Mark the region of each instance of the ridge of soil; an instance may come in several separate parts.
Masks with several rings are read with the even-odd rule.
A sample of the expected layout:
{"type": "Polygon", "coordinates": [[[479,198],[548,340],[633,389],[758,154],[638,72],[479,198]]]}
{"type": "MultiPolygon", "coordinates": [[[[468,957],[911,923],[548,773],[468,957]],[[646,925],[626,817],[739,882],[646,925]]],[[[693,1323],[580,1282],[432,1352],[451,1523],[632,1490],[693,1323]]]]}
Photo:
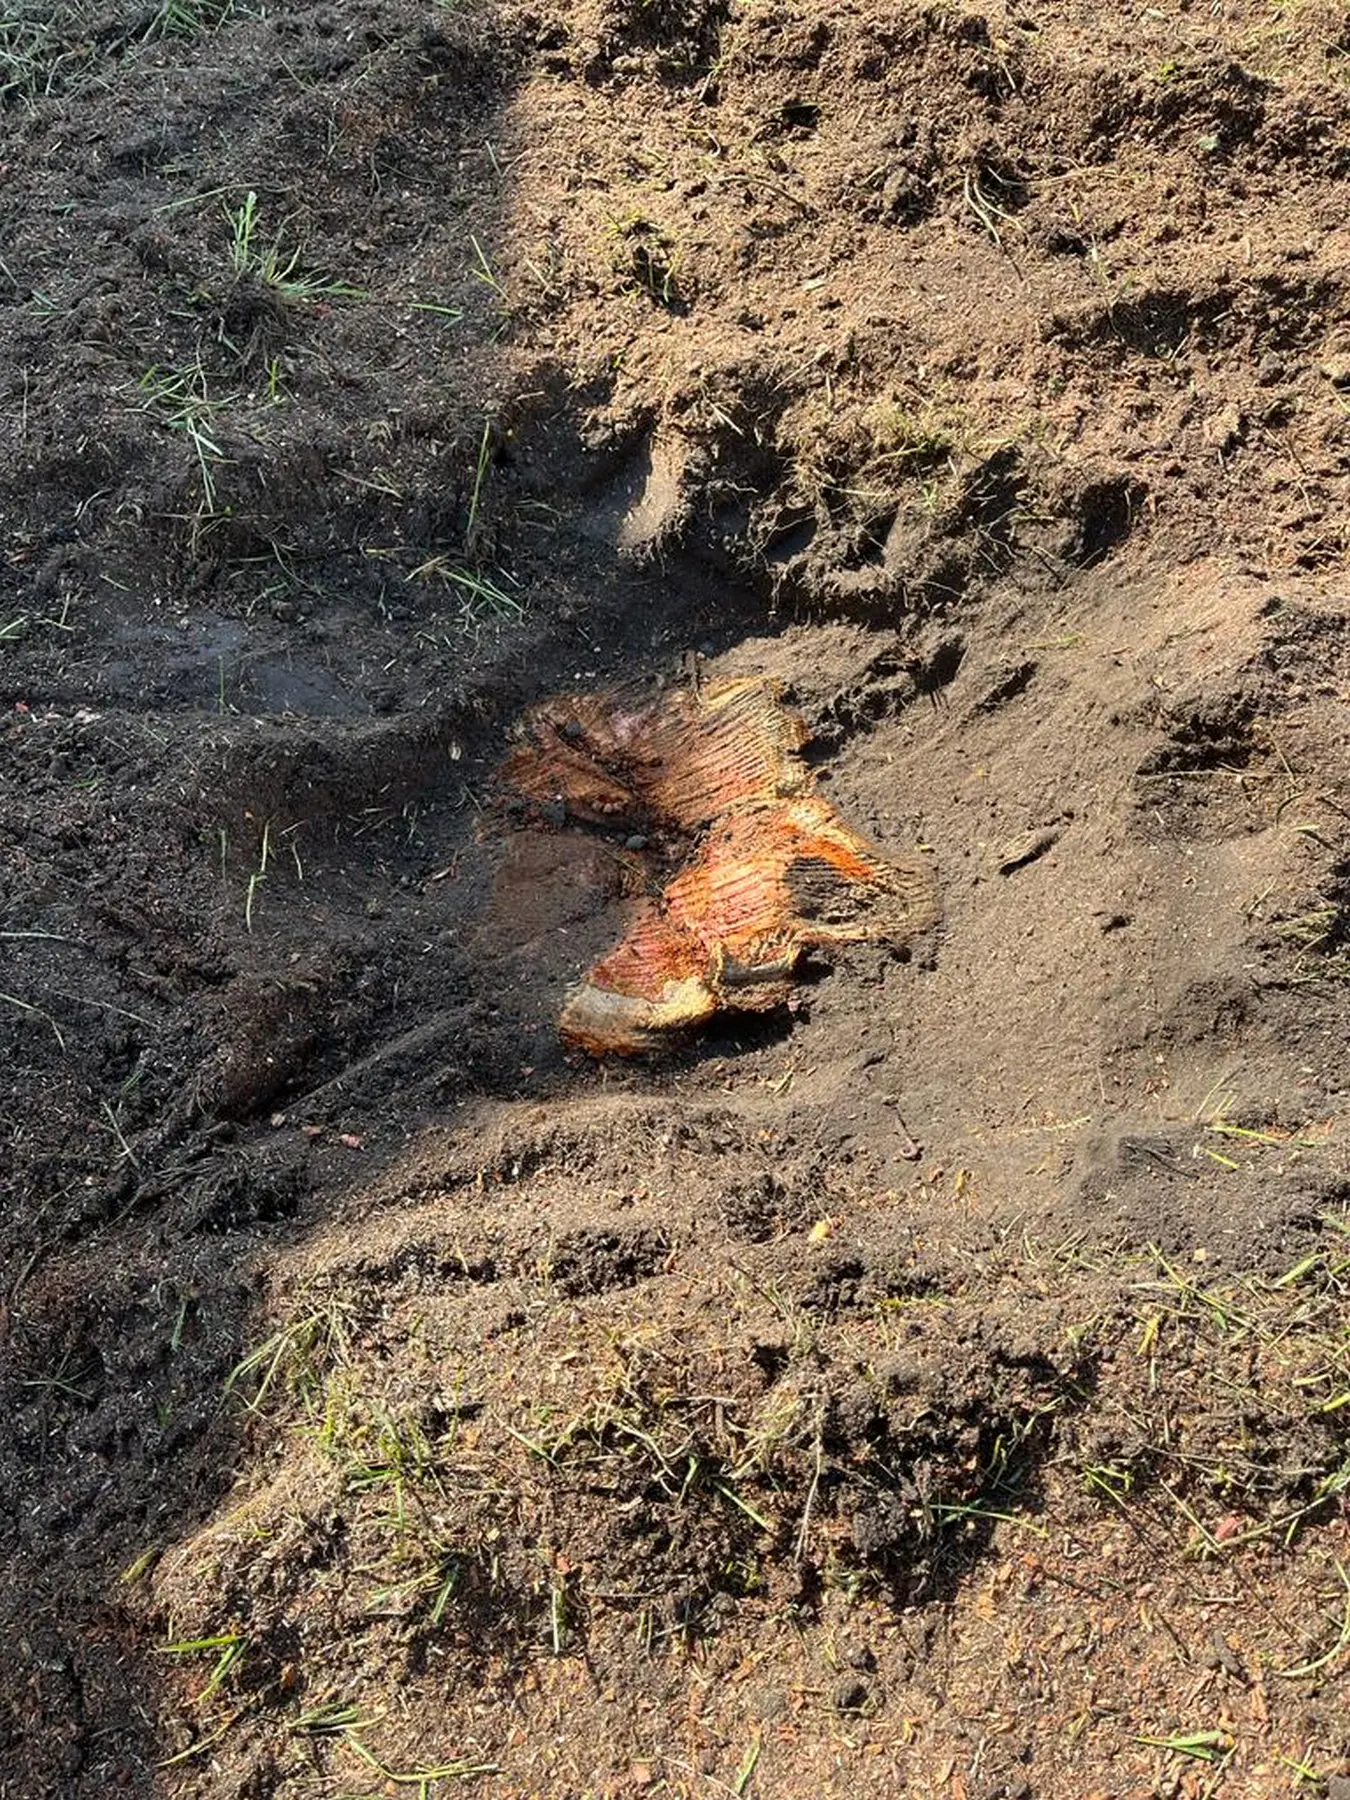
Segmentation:
{"type": "Polygon", "coordinates": [[[1343,6],[1222,3],[1203,9],[577,0],[539,6],[19,0],[0,24],[0,1568],[0,1796],[590,1795],[1341,1796],[1350,1790],[1350,1177],[1345,1118],[1350,999],[1350,332],[1350,35],[1343,6]],[[754,675],[784,683],[821,793],[886,856],[932,861],[943,919],[912,945],[856,945],[807,964],[786,1008],[729,1020],[651,1060],[597,1064],[558,1041],[565,995],[619,934],[618,835],[520,815],[494,778],[522,710],[550,694],[754,675]]]}

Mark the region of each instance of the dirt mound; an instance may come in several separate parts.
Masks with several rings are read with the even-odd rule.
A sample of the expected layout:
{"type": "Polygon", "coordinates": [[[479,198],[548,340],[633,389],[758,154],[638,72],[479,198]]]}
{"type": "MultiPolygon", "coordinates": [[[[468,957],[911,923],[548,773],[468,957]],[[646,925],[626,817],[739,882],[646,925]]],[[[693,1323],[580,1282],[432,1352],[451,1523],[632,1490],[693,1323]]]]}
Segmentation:
{"type": "MultiPolygon", "coordinates": [[[[1346,18],[1321,4],[1121,13],[571,1],[543,8],[19,0],[0,24],[0,1081],[1,1627],[13,1676],[0,1700],[0,1795],[95,1795],[618,1794],[1337,1795],[1350,1776],[1346,1728],[1350,867],[1346,18]],[[651,1059],[593,1062],[558,1037],[568,993],[612,956],[636,901],[701,922],[745,845],[713,806],[655,813],[624,756],[590,757],[588,823],[546,783],[526,810],[498,779],[516,720],[552,720],[549,754],[586,749],[597,693],[654,720],[730,692],[780,695],[795,780],[771,797],[865,836],[875,870],[937,872],[939,929],[799,932],[754,997],[651,1059]]],[[[774,862],[800,925],[841,896],[774,862]]],[[[700,941],[709,993],[740,973],[734,931],[700,941]]]]}

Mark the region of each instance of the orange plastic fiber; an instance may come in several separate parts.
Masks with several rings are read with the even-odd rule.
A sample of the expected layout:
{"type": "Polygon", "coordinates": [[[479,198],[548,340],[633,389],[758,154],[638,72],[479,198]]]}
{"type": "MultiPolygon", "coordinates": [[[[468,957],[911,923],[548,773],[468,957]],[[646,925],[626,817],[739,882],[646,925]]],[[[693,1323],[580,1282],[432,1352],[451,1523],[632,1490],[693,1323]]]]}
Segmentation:
{"type": "Polygon", "coordinates": [[[501,778],[521,794],[541,804],[562,802],[571,818],[591,824],[629,822],[642,815],[679,828],[695,829],[738,805],[801,791],[810,779],[797,754],[806,738],[801,720],[781,704],[779,685],[760,678],[747,678],[702,689],[682,688],[636,704],[614,694],[563,696],[544,702],[526,717],[524,739],[502,765],[501,778]]]}
{"type": "Polygon", "coordinates": [[[668,1033],[700,1024],[721,1008],[765,1010],[787,999],[793,970],[804,949],[863,939],[900,940],[930,926],[937,918],[935,882],[927,863],[887,863],[816,793],[799,754],[807,733],[772,681],[752,678],[677,691],[637,705],[617,694],[559,697],[527,714],[521,741],[500,770],[503,780],[524,797],[581,822],[699,833],[687,859],[659,890],[635,903],[625,935],[568,997],[559,1025],[565,1039],[595,1054],[632,1054],[651,1049],[668,1033]]]}

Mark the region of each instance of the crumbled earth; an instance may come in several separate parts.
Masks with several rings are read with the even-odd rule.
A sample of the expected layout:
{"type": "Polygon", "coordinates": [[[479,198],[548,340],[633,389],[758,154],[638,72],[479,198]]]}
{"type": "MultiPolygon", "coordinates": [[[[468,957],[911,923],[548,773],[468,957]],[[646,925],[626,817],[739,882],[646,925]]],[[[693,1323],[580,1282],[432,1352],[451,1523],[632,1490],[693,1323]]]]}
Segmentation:
{"type": "Polygon", "coordinates": [[[630,0],[277,0],[16,0],[0,20],[0,1780],[2,1800],[478,1793],[515,1797],[936,1795],[959,1800],[1245,1800],[1350,1793],[1350,583],[1350,16],[1317,0],[1108,8],[630,0]],[[910,942],[834,947],[803,962],[787,1000],[621,1064],[567,1049],[556,1028],[569,991],[621,937],[625,827],[524,814],[496,777],[518,719],[546,696],[743,678],[783,683],[819,793],[896,866],[932,865],[942,922],[910,942]]]}

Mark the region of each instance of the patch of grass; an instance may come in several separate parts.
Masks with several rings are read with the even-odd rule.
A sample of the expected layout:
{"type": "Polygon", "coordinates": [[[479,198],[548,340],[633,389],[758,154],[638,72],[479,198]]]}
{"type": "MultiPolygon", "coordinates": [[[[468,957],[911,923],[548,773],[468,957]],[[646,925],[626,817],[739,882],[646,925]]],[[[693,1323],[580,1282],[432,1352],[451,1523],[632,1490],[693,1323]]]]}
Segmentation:
{"type": "Polygon", "coordinates": [[[965,1535],[995,1522],[1014,1524],[1044,1537],[1045,1529],[1031,1521],[1024,1505],[1026,1479],[1038,1444],[1048,1436],[1043,1425],[1073,1397],[1066,1391],[1037,1406],[1019,1410],[978,1449],[971,1468],[962,1471],[961,1496],[950,1500],[935,1494],[924,1503],[929,1531],[955,1530],[965,1535]]]}
{"type": "Polygon", "coordinates": [[[210,1656],[214,1661],[203,1684],[194,1691],[193,1700],[196,1705],[204,1705],[223,1684],[241,1661],[246,1648],[246,1640],[237,1630],[216,1635],[167,1643],[159,1647],[161,1656],[210,1656]]]}
{"type": "Polygon", "coordinates": [[[506,289],[496,274],[477,237],[470,232],[468,240],[472,250],[472,260],[469,272],[477,280],[492,290],[502,301],[506,300],[506,289]]]}
{"type": "Polygon", "coordinates": [[[89,1385],[96,1372],[92,1364],[80,1363],[64,1353],[50,1372],[40,1375],[21,1379],[18,1385],[22,1388],[71,1398],[82,1404],[89,1404],[94,1397],[95,1385],[89,1385]]]}
{"type": "Polygon", "coordinates": [[[388,1494],[399,1529],[406,1524],[406,1498],[411,1489],[434,1486],[437,1472],[437,1454],[419,1423],[411,1417],[400,1418],[373,1403],[357,1423],[350,1411],[336,1432],[330,1415],[327,1432],[319,1434],[343,1459],[344,1483],[350,1491],[358,1493],[380,1488],[388,1494]]]}
{"type": "Polygon", "coordinates": [[[143,375],[138,386],[142,408],[152,414],[164,428],[183,437],[189,444],[196,470],[198,497],[190,519],[194,539],[218,513],[218,476],[228,459],[217,440],[216,424],[221,411],[238,399],[237,393],[218,394],[200,357],[177,367],[155,365],[143,375]]]}
{"type": "Polygon", "coordinates": [[[480,1480],[472,1468],[458,1463],[459,1421],[434,1432],[419,1414],[401,1411],[373,1396],[355,1368],[346,1364],[306,1399],[307,1423],[301,1428],[336,1472],[362,1551],[361,1573],[370,1581],[360,1608],[366,1618],[402,1622],[410,1628],[440,1628],[456,1599],[465,1591],[492,1585],[491,1555],[484,1556],[481,1522],[475,1524],[465,1503],[479,1490],[480,1480]]]}
{"type": "Polygon", "coordinates": [[[722,1433],[699,1418],[697,1409],[680,1403],[674,1394],[667,1400],[652,1400],[625,1383],[620,1393],[603,1396],[575,1416],[558,1417],[549,1408],[531,1409],[507,1429],[528,1452],[554,1468],[583,1464],[595,1471],[614,1461],[639,1474],[639,1484],[683,1505],[696,1497],[716,1498],[733,1508],[758,1529],[772,1536],[777,1526],[740,1491],[740,1484],[754,1473],[762,1473],[762,1449],[755,1463],[742,1467],[735,1457],[737,1426],[722,1415],[722,1433]]]}
{"type": "Polygon", "coordinates": [[[265,371],[267,400],[269,405],[276,406],[286,403],[290,398],[283,384],[281,358],[274,355],[268,358],[265,371]]]}
{"type": "Polygon", "coordinates": [[[337,1739],[385,1783],[395,1788],[416,1788],[422,1800],[426,1798],[433,1783],[452,1779],[462,1780],[500,1772],[498,1765],[464,1759],[435,1765],[420,1765],[401,1771],[392,1767],[369,1747],[365,1735],[386,1716],[383,1712],[368,1712],[350,1702],[330,1701],[305,1711],[290,1723],[289,1730],[294,1735],[315,1739],[337,1739]]]}
{"type": "Polygon", "coordinates": [[[31,106],[42,99],[96,80],[100,69],[135,51],[138,46],[167,39],[191,40],[215,31],[237,13],[236,0],[162,0],[147,20],[142,12],[120,34],[107,32],[105,15],[88,0],[6,0],[0,7],[0,109],[7,105],[31,106]]]}
{"type": "Polygon", "coordinates": [[[1293,919],[1282,922],[1275,927],[1277,935],[1291,944],[1296,951],[1294,967],[1286,979],[1298,986],[1320,981],[1350,982],[1350,913],[1337,901],[1329,901],[1293,919]]]}
{"type": "Polygon", "coordinates": [[[259,1411],[272,1396],[284,1394],[307,1404],[323,1391],[327,1371],[348,1353],[350,1323],[346,1312],[335,1300],[306,1311],[277,1330],[242,1358],[227,1376],[224,1395],[240,1394],[250,1411],[259,1411]]]}
{"type": "Polygon", "coordinates": [[[208,34],[219,28],[236,14],[235,0],[163,0],[146,32],[146,37],[194,39],[208,34]]]}
{"type": "Polygon", "coordinates": [[[89,68],[95,54],[88,35],[94,9],[84,4],[45,4],[40,0],[9,0],[0,7],[0,109],[8,104],[29,105],[62,89],[77,72],[89,68]]]}
{"type": "Polygon", "coordinates": [[[673,238],[652,219],[636,210],[612,221],[608,227],[612,265],[630,291],[641,292],[658,305],[669,310],[682,305],[682,298],[677,276],[679,254],[673,238]]]}
{"type": "Polygon", "coordinates": [[[965,422],[952,411],[930,400],[911,407],[895,402],[882,405],[865,415],[864,427],[870,440],[871,454],[861,467],[863,473],[893,469],[922,474],[946,466],[963,448],[965,422]]]}
{"type": "Polygon", "coordinates": [[[502,622],[517,622],[525,616],[525,605],[519,597],[508,592],[502,584],[483,574],[448,563],[440,558],[433,558],[413,571],[410,579],[440,578],[461,595],[461,618],[467,624],[476,626],[491,620],[502,622]]]}
{"type": "Polygon", "coordinates": [[[778,438],[790,462],[793,504],[810,512],[864,524],[884,515],[906,494],[930,514],[937,512],[955,480],[962,459],[989,449],[974,419],[958,404],[929,393],[893,398],[863,406],[847,405],[829,390],[807,396],[784,415],[778,438]]]}
{"type": "MultiPolygon", "coordinates": [[[[730,1626],[746,1602],[753,1620],[800,1592],[828,1592],[831,1606],[881,1605],[960,1580],[993,1549],[1045,1557],[1063,1522],[1056,1500],[1074,1491],[1068,1525],[1113,1533],[1117,1516],[1179,1580],[1199,1582],[1196,1561],[1223,1562],[1222,1583],[1249,1580],[1250,1555],[1332,1515],[1350,1493],[1350,1226],[1328,1214],[1319,1240],[1282,1270],[1218,1279],[1197,1259],[1089,1256],[1079,1244],[1048,1252],[1010,1237],[962,1263],[867,1261],[856,1278],[843,1245],[779,1242],[776,1262],[749,1254],[677,1301],[575,1291],[572,1252],[523,1232],[505,1277],[493,1239],[493,1277],[519,1283],[520,1324],[495,1346],[482,1341],[479,1315],[445,1298],[451,1259],[439,1248],[428,1288],[398,1312],[386,1286],[370,1345],[357,1340],[347,1310],[314,1298],[238,1365],[230,1386],[267,1415],[256,1435],[269,1459],[280,1439],[287,1476],[242,1529],[191,1553],[211,1596],[193,1596],[196,1623],[228,1618],[257,1538],[304,1530],[284,1606],[312,1621],[316,1577],[343,1605],[333,1633],[368,1635],[380,1657],[491,1658],[502,1668],[622,1641],[653,1657],[730,1626]],[[301,1493],[307,1523],[291,1519],[301,1493]]],[[[1326,1679],[1350,1649],[1350,1587],[1329,1557],[1300,1625],[1262,1643],[1265,1674],[1290,1681],[1326,1679]]],[[[362,1692],[362,1706],[307,1677],[303,1715],[282,1691],[263,1702],[273,1730],[340,1744],[352,1730],[390,1779],[420,1773],[382,1754],[376,1725],[390,1692],[362,1692]]],[[[1138,1722],[1158,1754],[1204,1762],[1203,1715],[1138,1722]]],[[[488,1252],[454,1243],[466,1276],[488,1252]]],[[[1254,1131],[1216,1102],[1213,1120],[1254,1131]]]]}
{"type": "Polygon", "coordinates": [[[1329,1242],[1278,1275],[1212,1280],[1155,1250],[1134,1291],[1139,1298],[1134,1351],[1145,1373],[1143,1393],[1116,1399],[1119,1416],[1131,1425],[1135,1454],[1084,1466],[1084,1480],[1105,1502],[1124,1510],[1150,1493],[1160,1494],[1191,1530],[1191,1548],[1203,1558],[1223,1556],[1267,1537],[1288,1544],[1303,1525],[1325,1515],[1350,1489],[1350,1229],[1344,1219],[1329,1215],[1321,1223],[1329,1242]]]}
{"type": "Polygon", "coordinates": [[[1322,75],[1340,84],[1350,79],[1350,31],[1344,7],[1331,0],[1275,0],[1237,40],[1234,47],[1243,64],[1265,79],[1286,83],[1322,75]]]}
{"type": "Polygon", "coordinates": [[[257,194],[250,190],[238,207],[226,208],[225,215],[231,231],[230,260],[236,277],[254,277],[283,302],[298,303],[365,299],[364,290],[318,270],[306,263],[302,248],[286,249],[283,240],[284,226],[269,238],[263,233],[257,194]]]}
{"type": "MultiPolygon", "coordinates": [[[[432,644],[451,643],[466,636],[476,639],[490,629],[521,622],[526,615],[526,603],[521,595],[510,591],[505,584],[509,577],[499,579],[468,567],[449,554],[437,553],[425,559],[407,572],[407,580],[418,582],[440,582],[455,598],[458,605],[446,631],[420,628],[417,636],[432,644]]],[[[369,548],[367,555],[395,557],[398,553],[369,548]]]]}

